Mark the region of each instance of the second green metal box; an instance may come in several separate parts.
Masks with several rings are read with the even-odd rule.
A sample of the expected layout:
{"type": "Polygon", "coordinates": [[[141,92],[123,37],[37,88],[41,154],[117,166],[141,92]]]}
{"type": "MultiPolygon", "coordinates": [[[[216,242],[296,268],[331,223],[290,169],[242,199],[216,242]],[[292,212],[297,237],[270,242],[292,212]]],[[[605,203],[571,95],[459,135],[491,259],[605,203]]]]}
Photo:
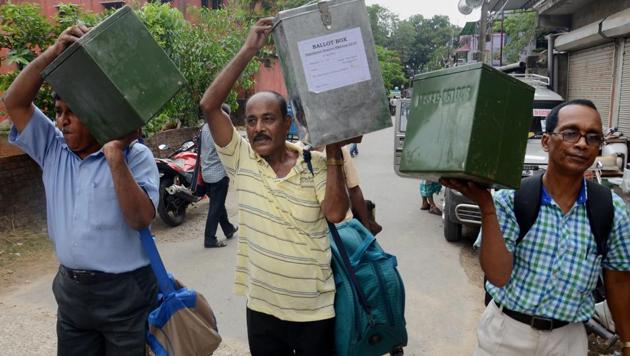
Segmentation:
{"type": "Polygon", "coordinates": [[[414,78],[413,94],[405,141],[399,171],[407,173],[419,173],[428,179],[436,180],[441,177],[467,179],[489,186],[515,188],[519,187],[533,103],[534,88],[510,76],[483,64],[474,64],[419,75],[414,78]]]}
{"type": "Polygon", "coordinates": [[[70,46],[45,69],[42,74],[45,80],[50,83],[56,92],[87,127],[98,142],[102,144],[127,134],[141,127],[160,111],[163,106],[185,84],[185,80],[174,64],[152,37],[146,28],[129,7],[123,7],[92,29],[77,42],[70,46]]]}

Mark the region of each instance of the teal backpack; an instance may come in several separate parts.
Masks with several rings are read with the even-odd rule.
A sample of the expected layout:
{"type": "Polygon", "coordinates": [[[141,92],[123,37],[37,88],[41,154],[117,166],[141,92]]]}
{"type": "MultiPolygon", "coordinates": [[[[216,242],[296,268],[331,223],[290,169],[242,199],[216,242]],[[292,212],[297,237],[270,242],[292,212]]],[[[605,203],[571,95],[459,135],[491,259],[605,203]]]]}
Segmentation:
{"type": "Polygon", "coordinates": [[[356,218],[336,225],[328,223],[331,236],[332,266],[336,285],[335,308],[336,317],[335,326],[336,350],[338,356],[373,356],[387,354],[402,355],[408,340],[404,315],[405,299],[404,286],[397,269],[396,257],[384,252],[372,234],[356,218]]]}
{"type": "MultiPolygon", "coordinates": [[[[404,285],[397,269],[397,260],[395,256],[386,253],[380,246],[373,235],[356,218],[336,225],[328,222],[332,257],[332,268],[336,285],[335,306],[335,343],[337,356],[375,356],[389,353],[396,356],[403,355],[403,347],[407,345],[408,339],[404,315],[405,301],[404,285]]],[[[310,152],[307,148],[303,150],[304,159],[311,173],[313,173],[310,152]]]]}

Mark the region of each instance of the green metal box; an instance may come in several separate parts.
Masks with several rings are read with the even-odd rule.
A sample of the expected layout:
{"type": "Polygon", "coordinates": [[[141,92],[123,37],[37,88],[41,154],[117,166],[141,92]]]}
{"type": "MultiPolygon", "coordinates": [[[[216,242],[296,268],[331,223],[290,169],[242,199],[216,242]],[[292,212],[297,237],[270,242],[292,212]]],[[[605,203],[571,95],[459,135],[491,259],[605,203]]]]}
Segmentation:
{"type": "Polygon", "coordinates": [[[130,8],[125,6],[107,18],[68,48],[42,71],[42,76],[54,89],[76,115],[89,129],[98,142],[102,144],[125,135],[143,126],[185,85],[185,80],[174,64],[156,42],[143,24],[130,8]]]}
{"type": "Polygon", "coordinates": [[[363,0],[331,0],[317,2],[293,9],[280,12],[275,20],[273,35],[290,100],[294,105],[297,117],[301,124],[307,128],[309,143],[318,146],[336,142],[392,126],[383,80],[370,25],[367,9],[363,0]]]}
{"type": "Polygon", "coordinates": [[[531,122],[534,93],[534,88],[508,75],[483,64],[472,64],[418,75],[414,79],[412,100],[405,141],[400,164],[400,172],[418,173],[429,179],[436,180],[441,177],[468,179],[487,186],[517,188],[520,183],[528,132],[531,122]]]}

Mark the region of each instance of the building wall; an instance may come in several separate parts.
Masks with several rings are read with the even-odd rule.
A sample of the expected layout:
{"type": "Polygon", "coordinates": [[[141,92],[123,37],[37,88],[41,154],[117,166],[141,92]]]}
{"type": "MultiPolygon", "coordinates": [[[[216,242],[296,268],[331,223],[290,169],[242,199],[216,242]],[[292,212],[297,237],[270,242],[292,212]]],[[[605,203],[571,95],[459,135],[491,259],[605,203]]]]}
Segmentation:
{"type": "Polygon", "coordinates": [[[624,10],[630,7],[630,0],[595,0],[597,1],[592,1],[572,15],[572,29],[576,29],[600,20],[605,17],[624,10]]]}
{"type": "Polygon", "coordinates": [[[165,158],[178,148],[186,141],[193,139],[193,138],[199,130],[199,128],[182,128],[180,129],[173,129],[160,132],[145,140],[145,144],[151,149],[155,157],[161,158],[165,158]],[[157,147],[162,144],[165,144],[170,148],[161,152],[157,147]]]}
{"type": "Polygon", "coordinates": [[[20,155],[0,158],[0,200],[0,233],[10,231],[14,229],[28,229],[37,231],[46,227],[46,210],[45,195],[42,180],[42,172],[38,165],[27,155],[22,154],[20,155]]]}
{"type": "Polygon", "coordinates": [[[270,59],[267,64],[261,63],[259,70],[254,76],[255,84],[255,92],[268,90],[274,91],[282,95],[286,98],[288,98],[287,89],[284,80],[280,63],[278,59],[270,59]]]}

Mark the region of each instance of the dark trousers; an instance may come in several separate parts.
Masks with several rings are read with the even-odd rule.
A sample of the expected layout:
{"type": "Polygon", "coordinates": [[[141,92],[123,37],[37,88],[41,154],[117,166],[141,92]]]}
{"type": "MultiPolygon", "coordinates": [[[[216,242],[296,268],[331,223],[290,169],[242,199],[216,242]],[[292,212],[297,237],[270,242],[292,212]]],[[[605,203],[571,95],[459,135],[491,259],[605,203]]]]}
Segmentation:
{"type": "Polygon", "coordinates": [[[325,356],[334,354],[334,333],[335,327],[334,318],[325,320],[310,322],[294,322],[284,321],[267,314],[257,312],[247,308],[247,325],[249,346],[252,356],[287,356],[291,355],[304,356],[325,356]]]}
{"type": "Polygon", "coordinates": [[[158,288],[155,277],[150,267],[144,267],[131,272],[113,275],[100,273],[80,275],[74,274],[61,265],[59,271],[53,280],[53,292],[58,305],[57,320],[58,356],[112,356],[117,355],[140,356],[145,355],[146,322],[148,314],[156,305],[158,288]]]}
{"type": "Polygon", "coordinates": [[[220,224],[224,234],[227,236],[234,232],[234,226],[229,222],[227,212],[225,207],[225,203],[229,186],[229,179],[227,176],[215,183],[205,183],[207,191],[206,192],[210,200],[207,220],[204,235],[204,240],[205,244],[213,244],[217,242],[216,232],[219,224],[220,224]]]}

